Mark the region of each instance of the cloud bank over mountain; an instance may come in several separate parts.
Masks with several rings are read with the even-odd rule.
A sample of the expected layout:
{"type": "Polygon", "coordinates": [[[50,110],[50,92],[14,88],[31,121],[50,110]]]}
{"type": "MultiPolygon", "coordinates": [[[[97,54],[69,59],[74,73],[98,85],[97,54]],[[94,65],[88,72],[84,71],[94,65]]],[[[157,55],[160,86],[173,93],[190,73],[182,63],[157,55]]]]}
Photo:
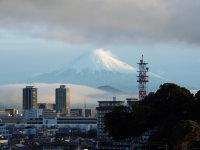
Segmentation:
{"type": "MultiPolygon", "coordinates": [[[[128,94],[118,93],[120,94],[114,93],[110,93],[103,90],[98,89],[82,85],[69,84],[65,84],[66,88],[70,88],[70,103],[73,108],[81,108],[85,107],[85,103],[86,104],[88,108],[94,108],[98,105],[97,101],[104,100],[112,100],[112,96],[116,96],[118,100],[125,100],[127,96],[128,97],[133,96],[132,94],[128,94]]],[[[21,110],[22,104],[22,89],[26,87],[28,85],[26,84],[8,84],[4,85],[0,85],[0,109],[2,109],[12,107],[16,108],[21,110]]],[[[43,83],[35,83],[31,85],[34,85],[37,89],[38,87],[38,103],[55,103],[55,88],[60,88],[58,87],[62,84],[60,83],[49,84],[43,83]]]]}
{"type": "Polygon", "coordinates": [[[161,43],[176,42],[200,45],[200,37],[199,39],[200,32],[199,28],[200,24],[200,17],[197,15],[200,14],[200,1],[196,0],[192,1],[184,0],[153,0],[149,1],[143,0],[103,0],[99,1],[89,0],[80,1],[76,0],[71,1],[61,0],[36,0],[32,1],[22,0],[9,1],[5,0],[0,0],[0,29],[3,29],[11,31],[15,34],[22,34],[29,35],[33,37],[63,41],[69,43],[110,44],[120,44],[151,43],[161,43]]]}

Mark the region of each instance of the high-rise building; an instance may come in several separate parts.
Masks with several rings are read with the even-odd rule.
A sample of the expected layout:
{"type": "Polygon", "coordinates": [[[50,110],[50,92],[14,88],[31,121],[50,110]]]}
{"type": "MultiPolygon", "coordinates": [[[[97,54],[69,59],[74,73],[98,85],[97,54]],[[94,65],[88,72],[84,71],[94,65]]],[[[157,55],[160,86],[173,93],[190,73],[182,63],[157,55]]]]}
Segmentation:
{"type": "Polygon", "coordinates": [[[109,136],[107,131],[106,133],[104,130],[105,125],[104,127],[104,118],[105,114],[106,114],[113,111],[113,109],[117,107],[122,106],[124,105],[124,101],[119,101],[113,100],[115,101],[98,101],[99,105],[96,109],[97,109],[97,121],[98,119],[97,124],[97,137],[101,139],[111,139],[113,138],[109,136]]]}
{"type": "Polygon", "coordinates": [[[26,88],[23,88],[23,110],[28,109],[37,109],[37,88],[36,88],[33,86],[26,86],[26,88]]]}
{"type": "Polygon", "coordinates": [[[68,114],[66,115],[70,115],[70,92],[69,88],[66,88],[65,85],[60,85],[60,88],[56,88],[56,96],[55,94],[56,100],[56,112],[63,113],[68,114]]]}

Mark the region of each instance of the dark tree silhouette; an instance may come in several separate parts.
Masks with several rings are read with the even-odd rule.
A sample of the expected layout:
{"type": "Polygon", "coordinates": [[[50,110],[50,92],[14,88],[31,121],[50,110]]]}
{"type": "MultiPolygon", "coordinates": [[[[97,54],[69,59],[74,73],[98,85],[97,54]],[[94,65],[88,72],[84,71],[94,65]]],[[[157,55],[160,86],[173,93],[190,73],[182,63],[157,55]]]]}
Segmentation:
{"type": "Polygon", "coordinates": [[[200,90],[195,95],[191,94],[189,90],[172,83],[166,83],[162,85],[155,93],[151,93],[142,100],[138,105],[134,106],[132,112],[128,111],[127,107],[121,107],[116,109],[112,112],[105,115],[105,129],[113,138],[118,140],[127,138],[132,137],[137,137],[141,135],[145,132],[156,127],[157,129],[155,133],[151,135],[149,142],[160,142],[165,143],[172,147],[178,143],[185,143],[186,147],[191,143],[199,141],[199,134],[200,130],[197,128],[200,121],[199,115],[200,113],[200,90]],[[189,141],[188,137],[194,136],[192,135],[196,135],[189,141]]]}

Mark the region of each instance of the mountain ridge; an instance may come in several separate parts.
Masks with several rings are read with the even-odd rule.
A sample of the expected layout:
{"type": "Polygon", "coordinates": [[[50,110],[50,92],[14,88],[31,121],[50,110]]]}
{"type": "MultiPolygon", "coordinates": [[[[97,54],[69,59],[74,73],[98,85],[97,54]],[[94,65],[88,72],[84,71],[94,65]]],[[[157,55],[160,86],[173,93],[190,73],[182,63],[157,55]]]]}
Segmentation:
{"type": "Polygon", "coordinates": [[[116,88],[112,88],[114,87],[107,85],[103,85],[105,86],[100,86],[96,88],[107,92],[116,93],[126,93],[116,88]]]}
{"type": "MultiPolygon", "coordinates": [[[[49,72],[36,76],[31,79],[32,82],[61,83],[67,83],[85,85],[93,87],[97,87],[101,86],[108,85],[114,88],[119,89],[126,92],[135,92],[138,90],[137,81],[137,69],[118,59],[115,55],[111,53],[111,51],[100,49],[98,49],[91,52],[84,53],[84,54],[78,57],[66,66],[65,66],[60,69],[55,71],[49,72]]],[[[151,80],[151,86],[149,86],[151,90],[159,88],[160,84],[163,83],[163,79],[160,78],[152,73],[149,73],[151,80]]]]}

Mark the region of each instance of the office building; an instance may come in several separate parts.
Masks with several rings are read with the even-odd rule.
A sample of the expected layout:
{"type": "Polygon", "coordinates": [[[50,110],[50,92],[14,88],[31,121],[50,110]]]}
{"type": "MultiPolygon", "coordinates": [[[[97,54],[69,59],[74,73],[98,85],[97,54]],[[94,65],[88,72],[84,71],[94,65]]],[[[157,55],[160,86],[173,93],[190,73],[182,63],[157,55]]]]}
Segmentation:
{"type": "Polygon", "coordinates": [[[139,100],[136,98],[127,98],[126,101],[127,101],[127,105],[130,106],[134,106],[138,104],[139,104],[139,100]]]}
{"type": "Polygon", "coordinates": [[[37,88],[36,88],[33,86],[26,86],[26,88],[23,88],[23,110],[28,109],[37,109],[37,88]]]}
{"type": "Polygon", "coordinates": [[[97,110],[95,109],[85,109],[85,117],[96,117],[97,115],[97,110]]]}
{"type": "Polygon", "coordinates": [[[96,109],[71,109],[70,113],[71,112],[70,116],[71,114],[71,116],[84,117],[96,117],[97,113],[96,109]]]}
{"type": "Polygon", "coordinates": [[[49,119],[53,119],[57,117],[57,114],[55,110],[47,109],[43,109],[43,110],[42,114],[43,118],[49,119]]]}
{"type": "Polygon", "coordinates": [[[98,101],[99,105],[100,106],[96,108],[97,110],[97,121],[98,119],[97,124],[97,137],[101,139],[111,139],[111,136],[110,138],[107,132],[104,132],[104,118],[105,114],[110,112],[116,107],[122,106],[124,105],[124,101],[98,101]]]}
{"type": "Polygon", "coordinates": [[[85,117],[85,109],[71,109],[70,112],[70,116],[79,117],[85,117]]]}
{"type": "Polygon", "coordinates": [[[39,118],[38,114],[38,110],[34,109],[24,109],[23,115],[24,119],[28,120],[31,119],[39,118]]]}
{"type": "Polygon", "coordinates": [[[93,125],[93,128],[97,123],[97,118],[95,117],[58,117],[57,120],[57,124],[66,124],[71,125],[69,124],[74,125],[84,125],[88,126],[89,125],[93,125]]]}
{"type": "Polygon", "coordinates": [[[70,92],[69,88],[66,88],[65,85],[60,85],[60,88],[56,88],[56,92],[55,90],[56,94],[55,96],[56,98],[56,112],[60,113],[64,113],[68,115],[70,115],[70,92]]]}

